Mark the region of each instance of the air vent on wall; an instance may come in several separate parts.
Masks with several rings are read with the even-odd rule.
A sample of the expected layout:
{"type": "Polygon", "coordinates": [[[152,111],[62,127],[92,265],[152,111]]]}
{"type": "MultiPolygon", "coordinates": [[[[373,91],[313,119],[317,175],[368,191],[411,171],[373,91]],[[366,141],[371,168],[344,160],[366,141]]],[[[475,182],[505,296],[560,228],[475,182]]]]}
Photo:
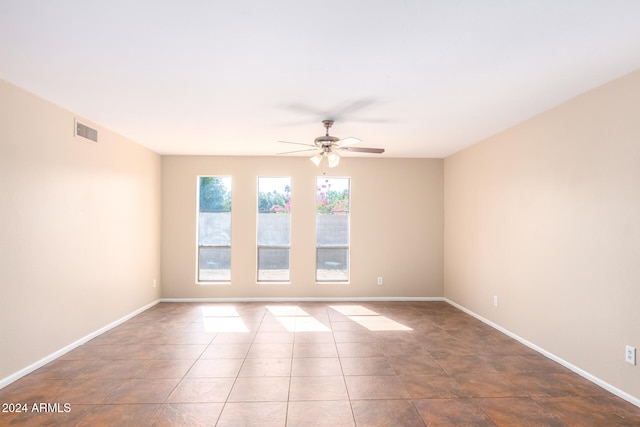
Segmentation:
{"type": "Polygon", "coordinates": [[[97,142],[98,137],[97,130],[89,127],[77,121],[76,122],[75,131],[77,136],[80,136],[93,141],[97,142]]]}

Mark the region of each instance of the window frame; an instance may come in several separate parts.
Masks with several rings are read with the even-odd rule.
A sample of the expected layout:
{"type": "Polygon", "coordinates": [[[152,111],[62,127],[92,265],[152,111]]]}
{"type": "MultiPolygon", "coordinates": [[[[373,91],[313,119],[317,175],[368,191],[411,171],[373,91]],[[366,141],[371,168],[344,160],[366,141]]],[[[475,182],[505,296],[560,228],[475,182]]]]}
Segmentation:
{"type": "Polygon", "coordinates": [[[317,176],[315,180],[315,200],[314,211],[316,224],[315,225],[315,265],[314,269],[315,283],[320,285],[333,284],[343,285],[350,284],[351,264],[350,260],[351,252],[351,207],[352,203],[351,184],[351,177],[345,176],[324,176],[317,176]],[[347,189],[348,195],[348,208],[346,213],[347,219],[347,245],[318,245],[318,208],[317,201],[319,180],[328,180],[346,179],[348,183],[347,189]],[[342,280],[331,279],[329,280],[320,280],[318,276],[319,249],[346,249],[346,279],[342,280]]]}
{"type": "Polygon", "coordinates": [[[287,185],[291,192],[291,176],[284,176],[282,175],[272,176],[258,175],[256,181],[256,283],[260,285],[287,284],[291,284],[291,208],[286,214],[289,219],[289,237],[288,235],[289,245],[275,245],[271,244],[267,245],[261,245],[259,241],[260,225],[260,214],[265,212],[260,212],[260,178],[279,178],[288,179],[288,183],[287,185]],[[287,279],[280,279],[266,280],[260,278],[260,249],[287,249],[287,261],[288,265],[287,272],[287,279]]]}
{"type": "Polygon", "coordinates": [[[230,285],[232,276],[231,272],[232,244],[232,236],[233,220],[232,216],[233,206],[233,179],[231,175],[198,175],[196,189],[196,237],[195,241],[196,247],[195,274],[196,284],[205,286],[210,285],[230,285]],[[231,194],[230,207],[228,211],[224,210],[216,211],[203,211],[206,212],[229,212],[229,245],[204,245],[200,244],[200,239],[201,211],[200,207],[201,203],[201,184],[202,178],[210,178],[226,178],[230,179],[229,190],[231,194]],[[229,273],[228,278],[217,280],[205,280],[201,279],[200,256],[202,248],[228,248],[229,252],[229,273]]]}

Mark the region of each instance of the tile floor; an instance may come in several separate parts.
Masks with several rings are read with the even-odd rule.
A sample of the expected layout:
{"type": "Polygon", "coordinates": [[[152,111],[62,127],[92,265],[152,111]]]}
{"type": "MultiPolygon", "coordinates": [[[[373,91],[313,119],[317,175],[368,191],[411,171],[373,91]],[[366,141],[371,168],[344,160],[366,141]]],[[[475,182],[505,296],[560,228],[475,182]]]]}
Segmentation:
{"type": "Polygon", "coordinates": [[[640,426],[640,408],[619,398],[447,304],[437,302],[307,303],[227,303],[223,304],[161,303],[0,390],[0,402],[28,404],[29,413],[0,413],[0,425],[159,426],[437,426],[640,426]],[[45,412],[33,412],[33,403],[50,403],[45,412]]]}

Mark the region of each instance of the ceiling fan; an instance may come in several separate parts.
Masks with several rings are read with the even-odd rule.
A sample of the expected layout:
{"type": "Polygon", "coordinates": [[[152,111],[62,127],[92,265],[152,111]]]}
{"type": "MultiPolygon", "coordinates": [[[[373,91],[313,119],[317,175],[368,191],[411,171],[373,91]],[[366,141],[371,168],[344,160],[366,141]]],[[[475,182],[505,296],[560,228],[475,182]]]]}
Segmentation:
{"type": "Polygon", "coordinates": [[[342,139],[329,135],[329,129],[334,125],[334,120],[323,120],[322,122],[326,130],[325,135],[315,138],[314,144],[309,144],[285,141],[278,141],[283,143],[307,146],[312,148],[278,153],[278,155],[288,154],[307,151],[320,151],[309,159],[318,167],[326,157],[328,166],[332,168],[339,164],[340,158],[336,151],[344,151],[370,153],[379,154],[384,153],[384,149],[380,148],[352,147],[351,145],[361,142],[359,138],[349,137],[342,139]]]}

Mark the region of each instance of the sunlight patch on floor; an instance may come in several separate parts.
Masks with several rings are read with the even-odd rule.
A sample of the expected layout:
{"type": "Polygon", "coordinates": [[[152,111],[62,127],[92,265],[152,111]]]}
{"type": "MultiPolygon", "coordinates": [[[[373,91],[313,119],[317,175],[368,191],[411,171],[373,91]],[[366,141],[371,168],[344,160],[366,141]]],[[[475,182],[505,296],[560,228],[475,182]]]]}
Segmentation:
{"type": "Polygon", "coordinates": [[[272,306],[267,306],[267,310],[275,316],[309,316],[309,314],[297,305],[274,305],[272,306]]]}
{"type": "Polygon", "coordinates": [[[202,315],[206,317],[237,317],[240,315],[237,311],[235,306],[229,305],[223,305],[219,306],[207,306],[201,307],[202,315]]]}
{"type": "Polygon", "coordinates": [[[361,316],[374,315],[378,315],[378,313],[366,308],[361,305],[331,305],[330,308],[344,315],[349,316],[361,316]]]}
{"type": "MultiPolygon", "coordinates": [[[[266,307],[268,311],[288,332],[331,332],[330,326],[315,318],[297,305],[274,305],[266,307]]],[[[329,307],[342,314],[348,319],[371,331],[409,331],[413,329],[365,307],[357,305],[335,305],[329,307]]],[[[204,331],[209,333],[218,332],[249,332],[249,329],[233,305],[221,305],[219,306],[207,306],[201,307],[204,331]]]]}
{"type": "Polygon", "coordinates": [[[209,333],[216,332],[249,332],[249,329],[241,318],[234,306],[206,306],[201,308],[202,311],[204,331],[209,333]]]}
{"type": "Polygon", "coordinates": [[[350,320],[351,320],[372,331],[409,331],[414,330],[385,316],[379,315],[374,316],[348,316],[350,320]]]}
{"type": "Polygon", "coordinates": [[[332,331],[329,327],[310,315],[298,306],[267,306],[267,308],[284,327],[290,332],[321,332],[332,331]]]}
{"type": "Polygon", "coordinates": [[[376,312],[360,305],[332,305],[330,308],[344,315],[349,319],[355,322],[371,331],[411,331],[413,329],[376,312]]]}

